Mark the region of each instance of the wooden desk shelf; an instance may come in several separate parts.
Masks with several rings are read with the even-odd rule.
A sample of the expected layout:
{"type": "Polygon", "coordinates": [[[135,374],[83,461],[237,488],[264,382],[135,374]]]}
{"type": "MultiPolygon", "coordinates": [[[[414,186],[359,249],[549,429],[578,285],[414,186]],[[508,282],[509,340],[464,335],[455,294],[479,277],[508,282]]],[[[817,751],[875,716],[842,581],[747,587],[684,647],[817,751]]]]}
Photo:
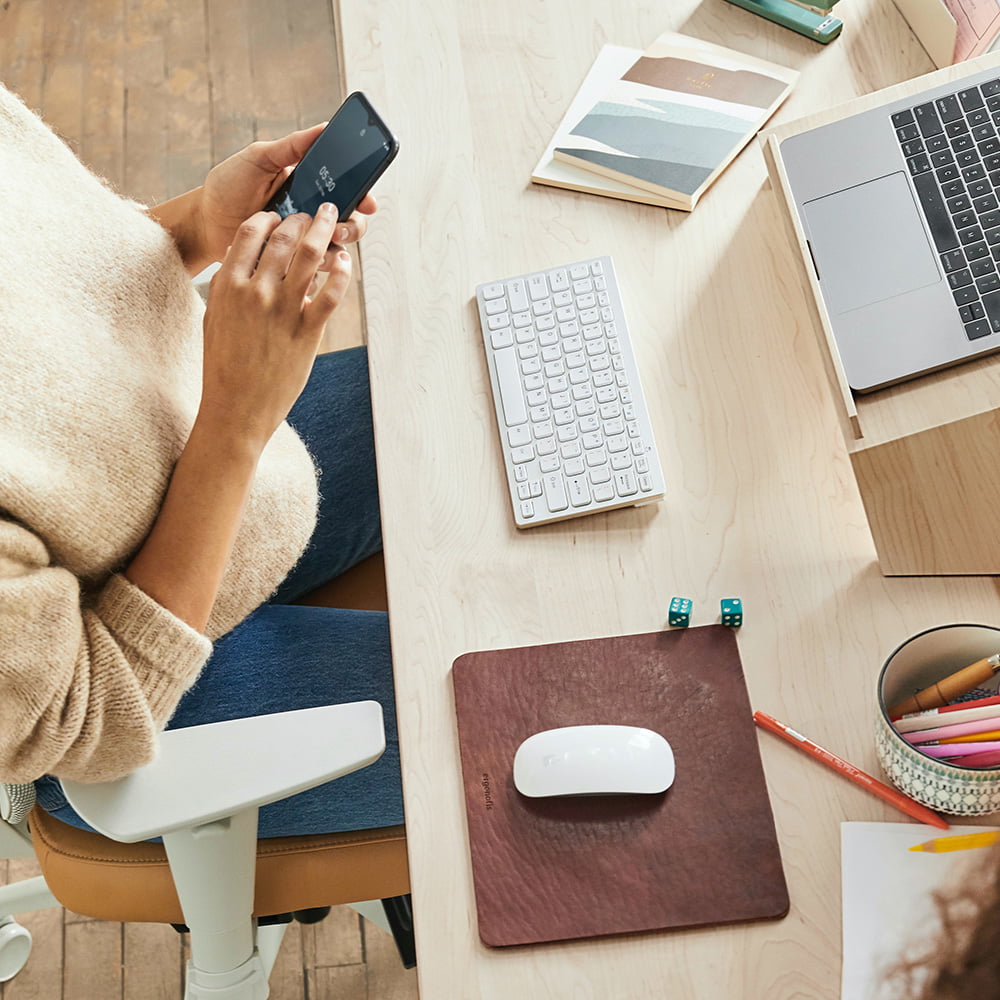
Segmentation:
{"type": "Polygon", "coordinates": [[[793,210],[779,146],[787,137],[864,110],[886,99],[900,98],[980,68],[1000,67],[1000,55],[994,54],[951,67],[776,128],[761,137],[772,185],[801,252],[802,272],[813,292],[814,314],[851,461],[877,551],[882,572],[887,575],[983,575],[1000,573],[1000,531],[996,530],[1000,500],[1000,354],[991,355],[868,394],[855,394],[849,388],[813,271],[805,266],[805,236],[793,210]]]}

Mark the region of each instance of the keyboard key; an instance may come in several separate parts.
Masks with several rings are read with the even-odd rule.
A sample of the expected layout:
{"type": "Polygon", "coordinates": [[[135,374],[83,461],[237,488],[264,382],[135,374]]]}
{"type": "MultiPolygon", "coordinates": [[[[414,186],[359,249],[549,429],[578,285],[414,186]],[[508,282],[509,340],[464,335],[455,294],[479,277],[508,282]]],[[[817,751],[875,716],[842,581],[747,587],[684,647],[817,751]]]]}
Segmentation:
{"type": "Polygon", "coordinates": [[[964,286],[971,285],[973,281],[972,275],[968,269],[963,270],[950,273],[947,277],[950,285],[952,289],[957,289],[964,286]]]}
{"type": "Polygon", "coordinates": [[[964,323],[972,322],[984,318],[985,312],[983,304],[977,301],[972,303],[965,305],[960,308],[960,315],[964,323]]]}
{"type": "Polygon", "coordinates": [[[571,476],[567,481],[567,490],[570,502],[573,507],[580,507],[588,505],[591,501],[590,487],[586,477],[583,475],[571,476]]]}
{"type": "Polygon", "coordinates": [[[632,496],[636,494],[638,490],[638,486],[633,472],[629,471],[624,471],[615,474],[614,479],[614,485],[619,496],[626,497],[632,496]]]}
{"type": "Polygon", "coordinates": [[[921,134],[926,137],[940,133],[942,130],[942,126],[934,106],[931,102],[917,106],[913,110],[914,117],[921,134]]]}
{"type": "Polygon", "coordinates": [[[506,288],[511,311],[516,312],[521,312],[529,309],[529,302],[525,282],[521,279],[517,279],[507,282],[506,288]]]}
{"type": "Polygon", "coordinates": [[[966,335],[969,340],[977,339],[988,335],[992,332],[990,323],[986,320],[982,320],[967,324],[965,326],[966,335]]]}
{"type": "MultiPolygon", "coordinates": [[[[949,150],[949,139],[943,134],[928,137],[925,141],[925,147],[929,153],[949,150]]],[[[971,136],[968,141],[971,143],[971,136]]]]}
{"type": "MultiPolygon", "coordinates": [[[[892,114],[892,122],[895,128],[900,128],[914,122],[913,112],[909,109],[892,114]]],[[[1000,93],[999,89],[996,93],[1000,93]]]]}
{"type": "Polygon", "coordinates": [[[942,264],[946,272],[951,272],[966,267],[966,259],[964,253],[961,249],[956,249],[947,252],[941,255],[942,264]]]}
{"type": "Polygon", "coordinates": [[[1000,332],[1000,290],[984,295],[982,299],[982,304],[985,309],[986,317],[990,323],[992,332],[1000,332]]]}
{"type": "Polygon", "coordinates": [[[952,94],[934,101],[941,120],[945,122],[953,121],[962,117],[962,109],[956,96],[952,94]]]}
{"type": "Polygon", "coordinates": [[[543,274],[535,274],[530,277],[528,281],[528,290],[529,298],[534,301],[547,298],[549,293],[548,284],[543,274]]]}
{"type": "Polygon", "coordinates": [[[978,301],[979,296],[973,284],[969,283],[962,287],[958,288],[953,291],[953,296],[958,307],[973,301],[978,301]]]}
{"type": "Polygon", "coordinates": [[[913,182],[930,228],[933,240],[939,253],[954,249],[959,243],[945,204],[934,178],[928,174],[922,174],[914,177],[913,182]]]}
{"type": "Polygon", "coordinates": [[[515,351],[512,347],[493,352],[505,420],[508,428],[525,422],[527,418],[515,351]]]}
{"type": "Polygon", "coordinates": [[[562,269],[558,269],[548,273],[548,278],[550,286],[553,292],[565,291],[569,289],[569,280],[566,271],[562,269]]]}
{"type": "Polygon", "coordinates": [[[987,98],[1000,95],[1000,79],[996,79],[987,82],[980,85],[981,92],[987,98]]]}
{"type": "Polygon", "coordinates": [[[542,479],[545,500],[549,511],[556,513],[567,509],[569,504],[562,475],[559,471],[545,475],[542,479]]]}
{"type": "Polygon", "coordinates": [[[958,95],[958,100],[965,111],[970,112],[978,108],[984,107],[984,101],[978,87],[973,87],[960,91],[958,95]]]}

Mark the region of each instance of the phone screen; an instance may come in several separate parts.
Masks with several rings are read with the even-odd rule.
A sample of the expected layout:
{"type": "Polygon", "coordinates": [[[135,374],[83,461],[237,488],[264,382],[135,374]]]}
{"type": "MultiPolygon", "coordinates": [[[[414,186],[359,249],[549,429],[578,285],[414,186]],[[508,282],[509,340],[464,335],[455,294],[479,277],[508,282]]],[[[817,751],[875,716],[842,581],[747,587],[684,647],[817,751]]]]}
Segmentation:
{"type": "Polygon", "coordinates": [[[395,154],[398,144],[367,100],[360,93],[350,95],[274,197],[268,207],[283,218],[297,211],[315,215],[322,202],[331,202],[337,206],[341,220],[351,214],[395,154]]]}

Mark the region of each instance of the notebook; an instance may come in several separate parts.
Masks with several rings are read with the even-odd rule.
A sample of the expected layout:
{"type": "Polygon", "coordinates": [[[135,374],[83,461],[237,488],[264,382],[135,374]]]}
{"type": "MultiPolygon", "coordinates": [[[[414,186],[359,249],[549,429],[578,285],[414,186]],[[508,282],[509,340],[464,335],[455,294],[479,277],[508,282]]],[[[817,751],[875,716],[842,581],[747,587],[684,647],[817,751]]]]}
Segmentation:
{"type": "Polygon", "coordinates": [[[555,160],[648,192],[670,202],[670,207],[691,211],[707,189],[783,101],[798,78],[798,72],[734,50],[677,33],[665,33],[613,80],[569,130],[562,129],[551,152],[555,160]]]}
{"type": "Polygon", "coordinates": [[[1000,182],[1000,58],[991,67],[951,83],[934,86],[910,98],[890,100],[874,108],[786,138],[778,145],[794,211],[807,243],[806,267],[812,269],[849,386],[859,392],[870,391],[1000,349],[1000,202],[995,188],[1000,182]]]}
{"type": "Polygon", "coordinates": [[[669,208],[675,206],[674,200],[601,175],[573,164],[555,159],[553,153],[556,147],[564,144],[571,129],[597,102],[610,85],[631,67],[642,55],[641,50],[605,45],[601,49],[558,127],[552,139],[533,170],[530,180],[537,184],[669,208]]]}
{"type": "Polygon", "coordinates": [[[479,933],[484,943],[494,947],[777,918],[787,914],[789,900],[735,633],[720,625],[471,653],[458,657],[452,669],[479,933]],[[677,770],[673,786],[659,795],[609,796],[527,799],[513,788],[512,763],[517,746],[530,735],[550,728],[592,724],[633,725],[659,732],[672,746],[677,770]]]}

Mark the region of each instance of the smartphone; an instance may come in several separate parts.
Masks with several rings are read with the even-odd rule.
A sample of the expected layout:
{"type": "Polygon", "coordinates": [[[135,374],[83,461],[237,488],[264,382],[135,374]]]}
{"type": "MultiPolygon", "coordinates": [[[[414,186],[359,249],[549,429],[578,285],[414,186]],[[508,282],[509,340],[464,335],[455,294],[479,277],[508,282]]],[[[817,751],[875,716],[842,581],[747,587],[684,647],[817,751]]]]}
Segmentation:
{"type": "Polygon", "coordinates": [[[349,217],[398,152],[398,142],[363,93],[356,92],[349,95],[325,128],[266,206],[266,211],[275,211],[283,218],[298,211],[314,216],[323,202],[336,204],[341,221],[349,217]]]}

